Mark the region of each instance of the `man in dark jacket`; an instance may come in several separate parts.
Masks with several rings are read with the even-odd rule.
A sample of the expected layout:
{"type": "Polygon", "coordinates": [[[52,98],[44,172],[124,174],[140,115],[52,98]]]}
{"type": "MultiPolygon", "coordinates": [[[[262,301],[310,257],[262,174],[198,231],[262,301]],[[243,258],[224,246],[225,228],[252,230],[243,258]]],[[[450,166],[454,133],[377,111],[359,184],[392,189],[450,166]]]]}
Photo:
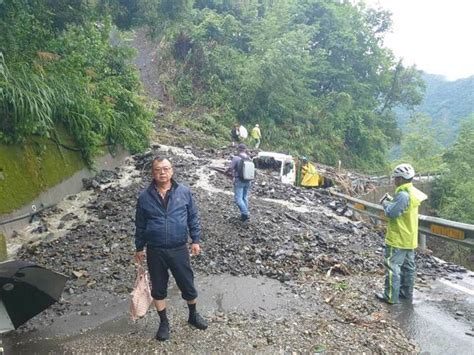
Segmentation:
{"type": "Polygon", "coordinates": [[[152,172],[153,180],[149,187],[141,192],[136,209],[136,228],[135,243],[136,247],[135,260],[140,263],[146,257],[152,285],[152,296],[160,318],[160,325],[156,335],[156,339],[162,341],[169,339],[169,323],[166,313],[166,300],[169,275],[168,270],[172,273],[182,294],[182,298],[186,300],[189,308],[189,323],[199,329],[207,329],[207,323],[196,310],[197,291],[194,286],[194,277],[190,262],[189,253],[187,246],[188,233],[192,240],[191,249],[192,255],[198,255],[200,251],[200,244],[201,229],[197,209],[189,188],[176,182],[172,179],[173,173],[171,162],[165,158],[155,158],[152,163],[152,172]],[[146,255],[144,250],[146,246],[146,255]]]}

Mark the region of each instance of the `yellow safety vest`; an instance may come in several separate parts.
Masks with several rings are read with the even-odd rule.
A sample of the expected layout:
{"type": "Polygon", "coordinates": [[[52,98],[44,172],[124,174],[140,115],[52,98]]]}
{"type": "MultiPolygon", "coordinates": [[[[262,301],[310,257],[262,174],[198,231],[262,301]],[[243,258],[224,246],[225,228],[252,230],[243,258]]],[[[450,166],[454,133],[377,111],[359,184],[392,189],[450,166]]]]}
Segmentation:
{"type": "Polygon", "coordinates": [[[396,218],[390,218],[389,220],[387,232],[385,239],[385,243],[390,246],[401,249],[415,249],[418,245],[418,208],[421,203],[420,199],[417,198],[414,192],[416,188],[411,183],[407,183],[399,186],[395,191],[395,194],[405,190],[409,195],[410,200],[409,205],[402,215],[396,218]]]}
{"type": "Polygon", "coordinates": [[[258,127],[254,127],[252,130],[251,134],[252,138],[256,139],[260,139],[261,137],[261,133],[259,128],[258,127]]]}
{"type": "Polygon", "coordinates": [[[314,165],[310,163],[305,164],[301,169],[302,177],[301,183],[300,185],[304,187],[318,187],[321,183],[322,185],[322,179],[320,179],[320,175],[318,174],[316,169],[314,165]]]}

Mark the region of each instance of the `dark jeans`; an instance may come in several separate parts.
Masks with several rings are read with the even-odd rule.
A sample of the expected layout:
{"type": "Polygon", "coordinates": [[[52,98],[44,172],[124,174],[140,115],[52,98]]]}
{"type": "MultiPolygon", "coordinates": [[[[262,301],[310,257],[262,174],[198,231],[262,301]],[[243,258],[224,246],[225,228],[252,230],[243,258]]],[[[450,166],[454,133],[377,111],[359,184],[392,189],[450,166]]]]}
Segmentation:
{"type": "Polygon", "coordinates": [[[169,276],[168,270],[170,270],[182,294],[182,298],[189,301],[197,298],[197,292],[194,286],[194,277],[190,262],[189,253],[186,243],[185,245],[175,248],[168,249],[147,247],[146,253],[147,257],[147,261],[152,287],[151,296],[156,300],[164,300],[167,296],[167,291],[169,276]]]}

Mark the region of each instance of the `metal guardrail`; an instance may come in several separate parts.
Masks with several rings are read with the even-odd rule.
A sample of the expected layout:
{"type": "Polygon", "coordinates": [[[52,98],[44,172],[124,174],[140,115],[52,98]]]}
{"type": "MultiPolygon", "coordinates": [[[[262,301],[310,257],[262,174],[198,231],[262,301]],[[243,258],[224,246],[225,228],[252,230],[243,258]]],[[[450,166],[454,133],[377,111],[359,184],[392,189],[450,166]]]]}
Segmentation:
{"type": "MultiPolygon", "coordinates": [[[[420,247],[422,248],[426,247],[425,235],[436,237],[448,241],[464,245],[474,249],[474,225],[452,221],[445,219],[423,215],[419,215],[419,233],[420,247]]],[[[331,194],[346,200],[349,207],[356,212],[360,214],[366,215],[379,221],[386,221],[388,220],[384,213],[383,209],[381,205],[369,202],[330,190],[331,194]]]]}

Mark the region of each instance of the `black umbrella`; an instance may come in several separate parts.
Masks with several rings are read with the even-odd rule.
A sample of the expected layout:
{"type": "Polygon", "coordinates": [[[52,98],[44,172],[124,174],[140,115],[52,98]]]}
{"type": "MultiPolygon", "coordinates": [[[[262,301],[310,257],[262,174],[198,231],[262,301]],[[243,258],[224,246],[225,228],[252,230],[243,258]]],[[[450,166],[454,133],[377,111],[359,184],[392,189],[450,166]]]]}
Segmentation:
{"type": "Polygon", "coordinates": [[[59,300],[67,280],[66,276],[52,271],[28,262],[18,260],[0,263],[0,333],[18,328],[21,325],[59,300]]]}

